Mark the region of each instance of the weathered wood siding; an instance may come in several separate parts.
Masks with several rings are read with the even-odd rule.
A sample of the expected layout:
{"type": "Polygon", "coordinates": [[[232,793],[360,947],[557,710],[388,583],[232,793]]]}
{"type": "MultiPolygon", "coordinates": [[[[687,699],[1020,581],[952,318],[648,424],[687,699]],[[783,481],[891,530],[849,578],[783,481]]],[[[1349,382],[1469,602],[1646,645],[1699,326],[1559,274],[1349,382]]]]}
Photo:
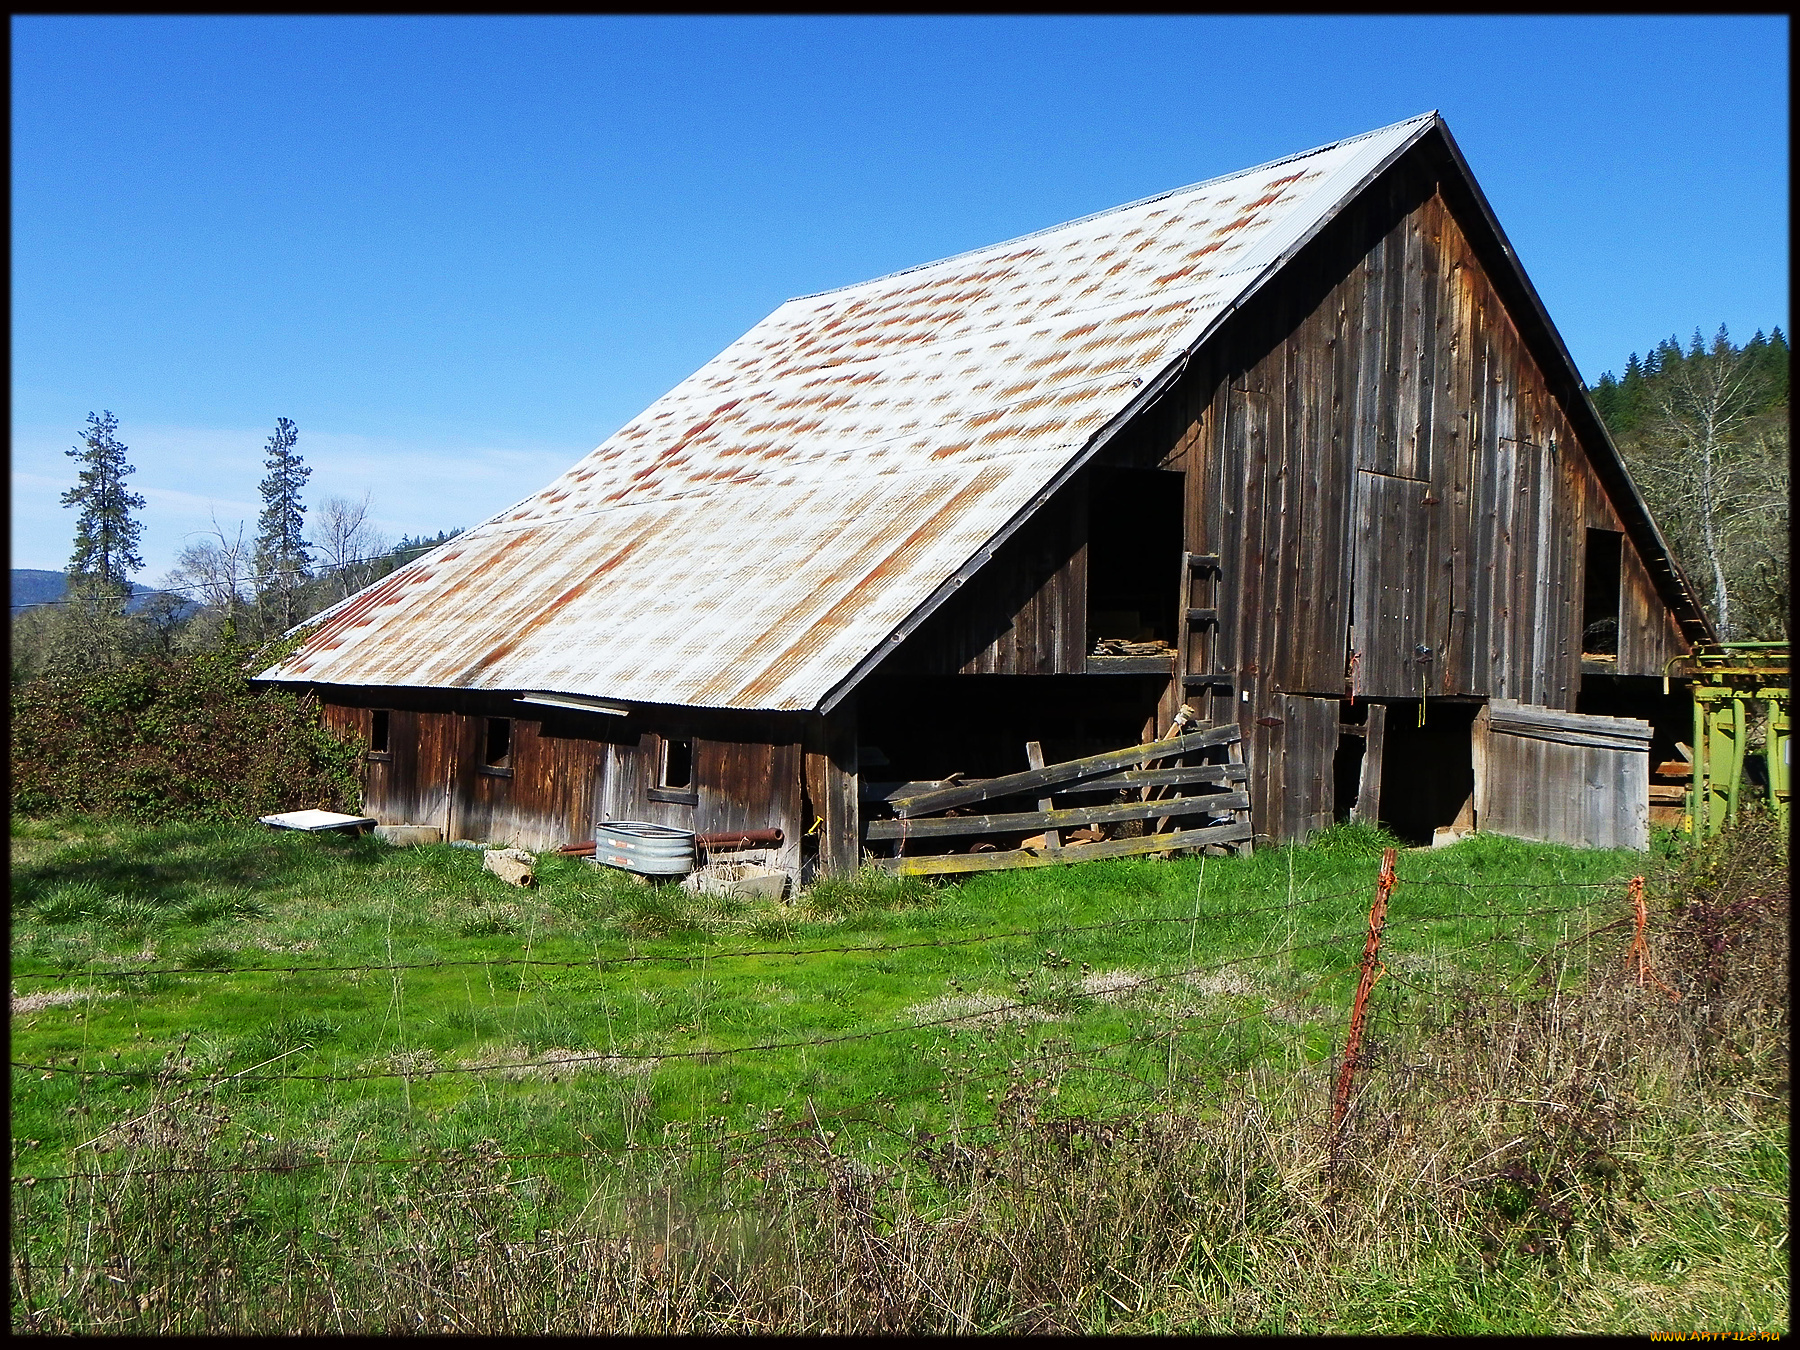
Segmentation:
{"type": "Polygon", "coordinates": [[[696,722],[657,724],[651,719],[543,711],[543,716],[521,716],[528,706],[497,697],[441,691],[325,691],[327,723],[357,745],[368,747],[374,709],[389,709],[387,757],[364,753],[364,812],[382,823],[429,823],[445,830],[447,838],[466,838],[543,850],[592,837],[595,820],[636,820],[680,826],[701,833],[777,827],[785,834],[778,865],[798,870],[803,832],[800,719],[704,715],[696,722]],[[693,804],[654,799],[659,734],[680,735],[692,741],[693,804]],[[492,715],[512,718],[509,771],[495,772],[484,765],[486,719],[492,715]]]}
{"type": "Polygon", "coordinates": [[[471,838],[540,850],[585,837],[605,742],[595,739],[597,717],[587,715],[523,717],[509,700],[445,691],[323,691],[327,723],[365,750],[363,768],[364,812],[385,824],[436,824],[450,838],[471,838]],[[509,770],[495,773],[482,765],[488,716],[512,718],[509,770]],[[389,709],[387,757],[367,754],[374,709],[389,709]]]}
{"type": "Polygon", "coordinates": [[[1648,849],[1649,843],[1649,752],[1652,736],[1650,724],[1641,720],[1592,716],[1495,699],[1475,727],[1476,823],[1482,831],[1576,847],[1648,849]]]}
{"type": "Polygon", "coordinates": [[[594,821],[631,820],[663,824],[704,834],[771,828],[782,829],[784,843],[768,861],[798,876],[807,821],[802,810],[802,724],[798,718],[710,717],[692,723],[668,724],[652,729],[649,717],[637,738],[608,744],[596,812],[580,837],[592,838],[594,821]],[[655,794],[660,734],[680,736],[692,742],[693,804],[659,799],[655,794]]]}
{"type": "Polygon", "coordinates": [[[1087,493],[1085,479],[1078,479],[1060,492],[1017,531],[961,592],[949,600],[885,660],[880,667],[885,674],[986,674],[1023,675],[1080,674],[1086,658],[1088,604],[1086,586],[1087,493]]]}
{"type": "MultiPolygon", "coordinates": [[[[1129,433],[1151,449],[1143,458],[1187,472],[1187,548],[1221,556],[1220,665],[1238,678],[1228,697],[1245,734],[1259,829],[1278,836],[1328,811],[1332,770],[1322,734],[1297,745],[1281,697],[1500,697],[1571,710],[1579,691],[1585,529],[1625,529],[1586,452],[1459,221],[1429,161],[1397,164],[1211,340],[1176,388],[1129,433]],[[1305,763],[1258,768],[1300,753],[1305,763]]],[[[1652,675],[1686,645],[1628,533],[1622,550],[1619,674],[1652,675]]]]}

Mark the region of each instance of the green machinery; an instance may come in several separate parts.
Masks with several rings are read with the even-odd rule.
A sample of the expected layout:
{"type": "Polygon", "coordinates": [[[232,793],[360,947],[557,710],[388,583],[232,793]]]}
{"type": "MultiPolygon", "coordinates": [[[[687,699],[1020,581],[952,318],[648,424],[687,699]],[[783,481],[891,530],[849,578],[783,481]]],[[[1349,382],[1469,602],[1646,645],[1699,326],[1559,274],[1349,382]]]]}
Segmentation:
{"type": "Polygon", "coordinates": [[[1692,777],[1685,804],[1685,827],[1694,841],[1717,833],[1726,821],[1734,817],[1745,794],[1745,770],[1754,707],[1761,704],[1765,734],[1761,755],[1766,771],[1768,800],[1784,832],[1787,826],[1791,771],[1789,699],[1789,655],[1787,642],[1731,642],[1698,648],[1683,660],[1690,666],[1693,703],[1692,777]]]}

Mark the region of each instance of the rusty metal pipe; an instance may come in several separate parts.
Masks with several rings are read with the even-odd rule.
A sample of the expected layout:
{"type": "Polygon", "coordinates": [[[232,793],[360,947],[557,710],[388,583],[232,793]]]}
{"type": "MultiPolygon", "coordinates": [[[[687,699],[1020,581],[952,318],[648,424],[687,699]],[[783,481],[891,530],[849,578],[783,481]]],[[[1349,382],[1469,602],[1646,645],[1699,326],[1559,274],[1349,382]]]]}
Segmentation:
{"type": "Polygon", "coordinates": [[[779,828],[758,829],[700,834],[696,836],[696,845],[713,850],[739,848],[780,846],[784,840],[783,831],[779,828]]]}

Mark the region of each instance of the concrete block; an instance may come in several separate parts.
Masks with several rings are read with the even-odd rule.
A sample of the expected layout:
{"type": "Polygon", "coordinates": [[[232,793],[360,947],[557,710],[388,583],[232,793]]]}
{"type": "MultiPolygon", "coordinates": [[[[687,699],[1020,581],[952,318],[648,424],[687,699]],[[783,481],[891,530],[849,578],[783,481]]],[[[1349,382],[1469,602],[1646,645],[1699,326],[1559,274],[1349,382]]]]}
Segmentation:
{"type": "Polygon", "coordinates": [[[377,837],[395,846],[400,847],[438,843],[442,841],[442,829],[434,826],[413,824],[377,825],[374,832],[377,837]]]}
{"type": "Polygon", "coordinates": [[[742,899],[781,899],[786,890],[788,881],[787,873],[775,868],[748,863],[709,863],[692,873],[680,884],[691,893],[716,895],[742,899]]]}

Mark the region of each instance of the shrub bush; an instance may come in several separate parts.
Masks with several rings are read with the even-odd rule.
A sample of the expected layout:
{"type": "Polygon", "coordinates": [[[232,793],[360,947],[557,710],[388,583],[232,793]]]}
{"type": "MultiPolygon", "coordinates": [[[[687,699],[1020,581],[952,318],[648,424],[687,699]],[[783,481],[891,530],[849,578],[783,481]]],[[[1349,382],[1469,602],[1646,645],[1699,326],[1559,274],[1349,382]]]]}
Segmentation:
{"type": "Polygon", "coordinates": [[[24,816],[76,812],[153,822],[176,818],[240,819],[307,806],[356,811],[360,804],[356,751],[324,726],[317,700],[285,690],[252,687],[245,672],[265,666],[267,654],[228,647],[188,655],[146,657],[119,668],[49,675],[12,688],[11,758],[13,811],[24,816]]]}

